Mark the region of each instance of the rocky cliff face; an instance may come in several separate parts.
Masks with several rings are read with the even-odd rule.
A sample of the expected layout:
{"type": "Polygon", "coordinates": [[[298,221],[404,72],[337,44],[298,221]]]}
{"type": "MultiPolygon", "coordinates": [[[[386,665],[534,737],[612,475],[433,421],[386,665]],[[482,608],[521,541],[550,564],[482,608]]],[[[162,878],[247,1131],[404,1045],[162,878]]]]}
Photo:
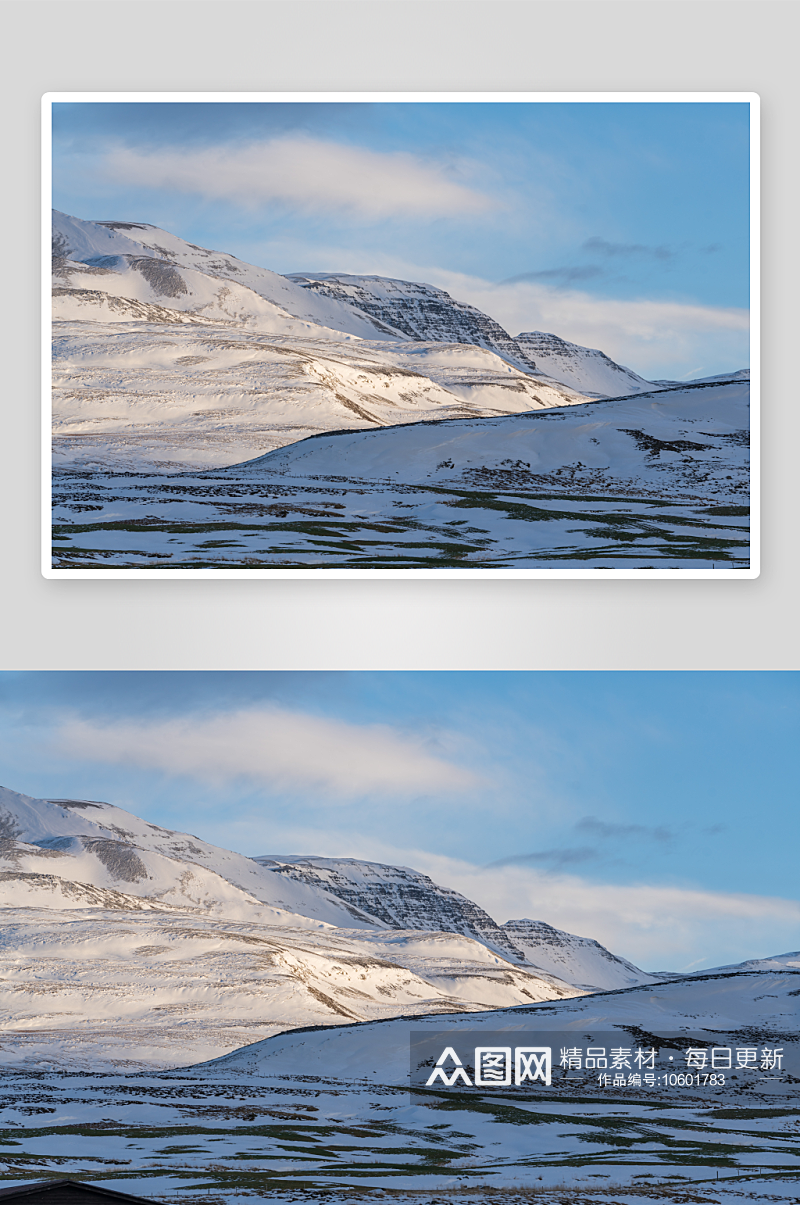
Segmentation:
{"type": "Polygon", "coordinates": [[[455,300],[447,292],[430,285],[380,277],[324,274],[302,275],[291,275],[289,279],[316,294],[335,299],[363,312],[387,331],[415,340],[476,345],[495,352],[507,360],[527,371],[533,371],[537,365],[527,350],[511,337],[496,321],[473,306],[455,300]]]}
{"type": "Polygon", "coordinates": [[[538,920],[511,920],[501,926],[472,901],[457,892],[434,883],[428,876],[407,868],[346,859],[261,857],[256,859],[264,867],[337,897],[361,914],[368,913],[387,926],[399,930],[423,930],[456,933],[472,937],[502,952],[505,958],[530,966],[584,990],[612,990],[659,981],[623,958],[616,956],[595,940],[571,934],[538,920]]]}
{"type": "Polygon", "coordinates": [[[321,858],[291,859],[260,857],[255,860],[269,869],[296,880],[321,889],[394,929],[438,931],[462,934],[499,948],[504,956],[521,963],[526,958],[511,935],[476,904],[456,891],[438,885],[425,875],[407,868],[364,862],[353,859],[325,859],[321,858]]]}
{"type": "Polygon", "coordinates": [[[654,385],[631,370],[617,363],[600,350],[581,346],[549,333],[533,331],[519,334],[515,341],[527,356],[534,359],[540,371],[569,386],[600,397],[617,397],[651,391],[654,385]]]}

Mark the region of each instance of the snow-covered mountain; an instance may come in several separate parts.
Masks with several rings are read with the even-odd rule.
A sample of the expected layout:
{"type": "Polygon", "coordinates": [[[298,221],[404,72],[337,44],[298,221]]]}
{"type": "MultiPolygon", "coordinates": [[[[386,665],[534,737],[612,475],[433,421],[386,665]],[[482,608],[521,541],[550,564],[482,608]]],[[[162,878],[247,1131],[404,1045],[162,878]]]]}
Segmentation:
{"type": "MultiPolygon", "coordinates": [[[[201,248],[145,222],[88,222],[54,210],[53,215],[54,317],[113,322],[126,317],[125,301],[138,303],[126,312],[130,320],[148,320],[139,307],[151,305],[174,312],[172,321],[180,321],[181,313],[208,321],[225,321],[267,333],[303,336],[312,331],[331,340],[397,338],[346,304],[313,295],[279,274],[250,265],[230,255],[201,248]]],[[[164,320],[154,313],[151,320],[164,320]]]]}
{"type": "MultiPolygon", "coordinates": [[[[174,906],[194,908],[212,915],[280,924],[338,925],[352,928],[372,927],[375,921],[327,893],[270,873],[249,858],[211,845],[195,837],[161,828],[112,805],[93,801],[34,799],[0,787],[0,870],[0,898],[5,906],[18,906],[21,892],[40,906],[47,906],[45,895],[52,891],[56,908],[77,906],[64,902],[68,897],[58,883],[80,884],[174,906]]],[[[69,896],[81,907],[80,896],[69,896]]]]}
{"type": "Polygon", "coordinates": [[[416,341],[472,345],[496,352],[505,360],[530,372],[538,368],[525,347],[515,340],[493,319],[473,306],[456,300],[443,290],[427,284],[377,276],[361,276],[342,274],[292,274],[288,277],[315,295],[334,299],[358,309],[384,328],[416,341]]]}
{"type": "Polygon", "coordinates": [[[789,970],[800,971],[800,951],[794,951],[765,958],[747,960],[740,963],[726,965],[695,973],[702,975],[734,972],[773,971],[789,970]]]}
{"type": "Polygon", "coordinates": [[[0,1024],[30,1031],[5,1060],[38,1062],[68,1036],[70,1066],[91,1066],[121,1058],[138,1064],[190,1062],[291,1027],[441,1012],[470,1012],[579,995],[583,992],[560,976],[531,965],[489,916],[473,903],[409,870],[348,861],[278,859],[257,861],[148,822],[112,805],[90,800],[37,799],[0,788],[0,1024]],[[377,900],[381,883],[396,902],[393,913],[377,900]],[[374,889],[372,901],[363,889],[370,882],[374,889]]]}
{"type": "Polygon", "coordinates": [[[548,333],[535,331],[521,333],[516,338],[516,342],[536,364],[537,368],[549,376],[586,394],[602,397],[614,397],[652,391],[654,383],[646,380],[631,370],[616,363],[600,350],[583,347],[548,333]]]}
{"type": "MultiPolygon", "coordinates": [[[[156,826],[112,805],[94,801],[34,799],[0,787],[0,906],[28,905],[72,910],[94,906],[132,910],[191,908],[215,918],[311,929],[382,930],[455,935],[480,943],[506,963],[526,965],[538,945],[532,930],[525,930],[525,949],[473,901],[411,869],[349,859],[263,857],[252,859],[212,845],[199,838],[156,826]]],[[[570,981],[569,959],[565,956],[555,973],[537,965],[546,980],[556,978],[559,989],[570,981]]],[[[550,929],[541,945],[546,950],[558,931],[550,929]]]]}
{"type": "Polygon", "coordinates": [[[282,858],[262,856],[255,860],[292,880],[320,887],[362,912],[369,913],[385,925],[395,929],[447,931],[471,936],[502,952],[505,957],[520,963],[525,961],[525,955],[504,930],[479,906],[456,891],[437,885],[427,876],[411,869],[350,859],[304,858],[282,858]]]}
{"type": "Polygon", "coordinates": [[[369,913],[386,925],[396,929],[445,931],[469,936],[502,953],[507,960],[532,966],[586,991],[608,990],[658,981],[658,976],[649,975],[627,961],[611,953],[595,940],[566,933],[540,921],[511,920],[501,925],[470,899],[451,889],[439,886],[426,875],[411,869],[350,859],[306,858],[284,858],[261,856],[256,861],[298,881],[318,886],[362,912],[369,913]]]}
{"type": "Polygon", "coordinates": [[[509,934],[516,948],[522,951],[527,962],[542,970],[561,977],[568,975],[570,982],[589,991],[608,991],[661,981],[661,976],[646,973],[625,959],[613,954],[595,940],[558,930],[545,922],[522,919],[506,921],[502,928],[509,934]]]}
{"type": "MultiPolygon", "coordinates": [[[[478,904],[411,869],[349,859],[275,856],[252,859],[148,822],[110,804],[87,800],[37,799],[0,788],[0,1028],[25,1035],[4,1042],[3,1062],[16,1065],[88,1067],[185,1065],[291,1029],[408,1017],[428,1024],[431,1018],[489,1015],[495,1027],[523,1025],[527,1006],[548,1006],[537,1014],[547,1028],[639,1024],[648,1010],[678,1028],[694,1006],[696,1027],[715,1028],[699,1006],[711,1010],[718,983],[729,984],[725,1000],[750,1000],[750,980],[771,976],[780,989],[767,997],[783,1001],[782,977],[800,975],[800,954],[789,954],[680,978],[647,974],[588,938],[571,935],[540,921],[513,920],[499,926],[478,904]]],[[[725,1027],[733,1028],[732,1016],[720,1014],[725,1027]]]]}
{"type": "Polygon", "coordinates": [[[732,381],[750,381],[750,369],[742,369],[700,378],[692,378],[686,381],[668,380],[657,380],[652,382],[652,385],[672,387],[679,387],[683,385],[690,384],[722,383],[732,381]]]}
{"type": "MultiPolygon", "coordinates": [[[[731,428],[729,412],[676,413],[688,386],[649,382],[601,352],[534,330],[512,338],[493,318],[428,284],[371,276],[309,274],[286,277],[196,245],[144,222],[91,222],[55,211],[53,218],[53,429],[55,466],[60,469],[169,472],[254,464],[271,472],[305,472],[311,435],[392,428],[388,442],[341,442],[313,446],[314,474],[443,482],[469,479],[473,488],[498,480],[560,489],[565,483],[598,493],[648,492],[663,499],[742,497],[747,419],[731,428]],[[576,403],[582,409],[553,440],[553,428],[530,428],[534,446],[515,427],[453,426],[446,439],[402,429],[421,422],[466,421],[557,410],[559,420],[576,403]],[[587,399],[613,396],[616,411],[587,409],[587,399]],[[637,395],[643,407],[616,404],[637,395]],[[269,456],[289,447],[288,460],[269,456]],[[699,441],[689,425],[702,421],[699,441]]],[[[708,386],[745,385],[742,373],[705,382],[708,386]]]]}
{"type": "Polygon", "coordinates": [[[236,463],[321,431],[373,427],[438,418],[511,413],[583,402],[584,394],[533,371],[525,355],[492,319],[434,289],[438,317],[424,338],[415,337],[350,303],[347,297],[309,287],[226,254],[200,248],[152,225],[129,222],[87,222],[55,211],[53,231],[53,398],[55,462],[58,467],[138,469],[154,464],[164,469],[236,463]]]}

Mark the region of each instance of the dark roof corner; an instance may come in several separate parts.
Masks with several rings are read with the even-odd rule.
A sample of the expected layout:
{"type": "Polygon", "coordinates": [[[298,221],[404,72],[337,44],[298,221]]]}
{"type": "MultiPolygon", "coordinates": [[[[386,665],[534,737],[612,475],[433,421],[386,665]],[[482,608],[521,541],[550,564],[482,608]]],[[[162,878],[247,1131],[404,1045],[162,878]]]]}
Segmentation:
{"type": "Polygon", "coordinates": [[[8,1203],[18,1200],[26,1205],[34,1205],[41,1200],[44,1205],[101,1205],[101,1200],[110,1203],[114,1201],[131,1205],[153,1205],[154,1199],[142,1197],[118,1191],[112,1188],[70,1179],[55,1179],[22,1184],[0,1189],[0,1201],[8,1203]]]}

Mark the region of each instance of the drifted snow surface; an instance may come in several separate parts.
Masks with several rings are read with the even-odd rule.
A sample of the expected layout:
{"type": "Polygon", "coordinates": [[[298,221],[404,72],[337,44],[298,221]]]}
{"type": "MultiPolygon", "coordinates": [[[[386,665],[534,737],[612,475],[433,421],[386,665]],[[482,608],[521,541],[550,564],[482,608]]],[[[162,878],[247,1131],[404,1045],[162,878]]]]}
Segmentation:
{"type": "Polygon", "coordinates": [[[84,319],[56,322],[53,334],[53,415],[54,463],[56,468],[136,470],[220,466],[255,457],[311,435],[344,428],[377,428],[434,419],[514,413],[584,402],[585,396],[558,383],[533,378],[487,349],[449,344],[330,340],[315,326],[303,335],[263,333],[215,322],[169,322],[156,315],[123,321],[115,311],[104,321],[84,319]]]}
{"type": "Polygon", "coordinates": [[[733,500],[747,493],[747,435],[749,428],[749,385],[743,381],[718,385],[683,386],[652,393],[594,402],[556,411],[480,420],[459,420],[442,426],[416,425],[389,432],[350,433],[303,442],[249,463],[248,470],[301,476],[337,474],[359,479],[390,480],[395,477],[415,485],[431,479],[444,483],[480,485],[493,483],[498,473],[516,485],[571,489],[578,487],[589,493],[636,493],[661,498],[733,500]]]}
{"type": "MultiPolygon", "coordinates": [[[[316,1076],[354,1083],[408,1084],[410,1032],[507,1032],[511,1045],[516,1032],[584,1035],[615,1032],[642,1042],[655,1035],[691,1034],[691,1045],[781,1044],[800,1040],[800,1013],[797,1006],[800,971],[783,967],[769,972],[737,968],[727,972],[706,972],[665,982],[556,1002],[464,1017],[394,1020],[332,1030],[283,1034],[235,1052],[198,1069],[211,1075],[316,1076]]],[[[749,1073],[738,1076],[740,1089],[751,1083],[748,1093],[798,1098],[797,1081],[787,1074],[749,1073]]]]}
{"type": "Polygon", "coordinates": [[[145,904],[115,892],[95,901],[89,891],[66,906],[45,880],[34,893],[23,879],[17,907],[3,906],[0,940],[0,1061],[8,1066],[93,1070],[161,1068],[194,1063],[299,1025],[322,1026],[406,1015],[467,1013],[577,994],[578,990],[503,959],[475,940],[447,933],[352,930],[308,926],[299,918],[276,924],[227,920],[196,910],[145,904]]]}
{"type": "Polygon", "coordinates": [[[499,1094],[446,1099],[444,1093],[410,1096],[406,1088],[337,1079],[323,1067],[322,1074],[250,1075],[206,1068],[163,1074],[72,1076],[41,1070],[33,1075],[8,1068],[0,1092],[0,1132],[6,1184],[69,1176],[155,1200],[230,1203],[265,1199],[277,1205],[398,1201],[406,1205],[583,1205],[638,1205],[653,1200],[676,1205],[795,1205],[800,1187],[797,1140],[798,1100],[758,1093],[742,1107],[675,1094],[666,1101],[619,1093],[574,1100],[555,1092],[530,1100],[510,1099],[499,1094]]]}

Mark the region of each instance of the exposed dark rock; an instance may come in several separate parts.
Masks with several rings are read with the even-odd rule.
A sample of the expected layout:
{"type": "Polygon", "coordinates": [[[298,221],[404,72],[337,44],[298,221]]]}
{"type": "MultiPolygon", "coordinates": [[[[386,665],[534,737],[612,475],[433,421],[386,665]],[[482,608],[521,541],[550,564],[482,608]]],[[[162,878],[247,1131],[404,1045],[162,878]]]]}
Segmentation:
{"type": "Polygon", "coordinates": [[[395,929],[456,932],[499,947],[513,961],[524,961],[524,956],[507,932],[476,904],[456,891],[439,886],[427,876],[407,868],[364,862],[352,859],[322,859],[312,858],[288,862],[264,857],[254,859],[273,871],[320,888],[395,929]]]}
{"type": "Polygon", "coordinates": [[[80,839],[85,848],[94,854],[112,874],[118,880],[125,882],[135,882],[144,880],[148,878],[147,868],[132,846],[122,842],[99,838],[82,837],[80,839]]]}
{"type": "Polygon", "coordinates": [[[524,370],[531,371],[537,366],[528,352],[493,319],[471,305],[454,300],[447,292],[430,285],[371,276],[327,275],[304,276],[299,274],[287,277],[311,291],[345,302],[367,314],[384,329],[399,332],[415,340],[476,345],[491,350],[524,370]]]}

